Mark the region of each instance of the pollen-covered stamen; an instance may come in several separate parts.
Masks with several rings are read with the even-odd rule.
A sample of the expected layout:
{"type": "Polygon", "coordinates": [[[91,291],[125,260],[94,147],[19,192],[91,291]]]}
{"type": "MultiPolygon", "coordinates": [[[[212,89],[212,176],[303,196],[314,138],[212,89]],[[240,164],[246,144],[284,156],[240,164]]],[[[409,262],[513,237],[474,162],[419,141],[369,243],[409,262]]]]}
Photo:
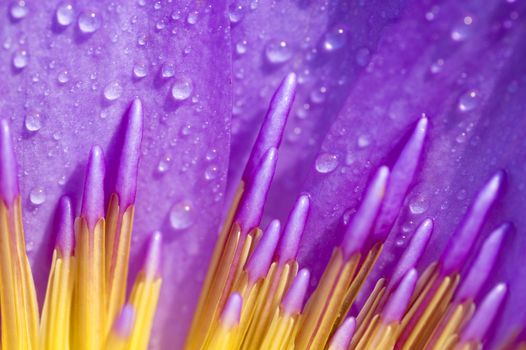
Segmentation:
{"type": "Polygon", "coordinates": [[[506,232],[510,229],[511,224],[503,224],[490,234],[484,243],[467,274],[466,278],[462,281],[460,286],[451,305],[449,305],[448,309],[440,323],[436,328],[433,335],[428,343],[428,348],[438,350],[446,347],[452,338],[458,337],[459,331],[471,318],[475,309],[475,301],[481,289],[488,278],[492,270],[495,263],[506,232]]]}
{"type": "Polygon", "coordinates": [[[100,147],[96,146],[91,149],[84,185],[81,215],[76,221],[76,249],[77,265],[76,290],[74,302],[75,328],[73,348],[84,350],[100,349],[104,344],[106,332],[106,299],[104,257],[105,230],[104,211],[104,190],[103,184],[105,173],[105,167],[103,153],[100,147]]]}
{"type": "Polygon", "coordinates": [[[2,349],[22,349],[38,347],[38,309],[32,276],[26,253],[22,220],[20,196],[17,177],[16,162],[9,124],[6,120],[0,120],[0,287],[1,337],[2,349]]]}
{"type": "Polygon", "coordinates": [[[402,319],[405,314],[415,288],[418,276],[415,269],[411,269],[403,278],[389,298],[387,303],[379,315],[378,313],[368,324],[367,329],[363,335],[357,339],[357,343],[354,349],[375,349],[384,350],[393,349],[400,333],[399,330],[402,319]]]}
{"type": "Polygon", "coordinates": [[[229,297],[221,314],[218,327],[216,327],[211,337],[204,347],[206,349],[235,349],[238,347],[239,339],[239,325],[241,316],[243,309],[243,299],[239,293],[232,293],[229,297]]]}
{"type": "Polygon", "coordinates": [[[272,263],[260,292],[254,312],[253,319],[258,321],[252,323],[245,338],[242,349],[253,349],[261,344],[276,310],[286,290],[292,281],[298,270],[298,264],[296,260],[296,256],[299,247],[299,243],[305,227],[309,211],[310,201],[308,195],[301,195],[297,200],[293,209],[289,215],[288,220],[281,238],[272,263]]]}
{"type": "Polygon", "coordinates": [[[365,279],[369,273],[381,250],[381,245],[376,245],[369,251],[363,250],[373,227],[383,199],[389,175],[389,169],[383,166],[378,169],[369,186],[362,202],[352,221],[346,230],[341,246],[336,248],[322,276],[318,286],[308,302],[300,330],[296,339],[296,349],[300,350],[324,348],[334,329],[343,321],[365,279]]]}
{"type": "Polygon", "coordinates": [[[295,97],[296,91],[297,81],[295,73],[289,73],[283,80],[274,94],[270,103],[268,110],[253,147],[243,175],[243,180],[246,181],[253,176],[253,172],[257,167],[263,157],[270,148],[279,148],[287,120],[289,114],[295,97]]]}
{"type": "Polygon", "coordinates": [[[408,190],[413,180],[423,149],[428,127],[428,121],[427,117],[422,117],[418,122],[411,136],[405,145],[391,170],[385,196],[374,230],[374,241],[384,241],[391,230],[401,209],[408,190]]]}
{"type": "Polygon", "coordinates": [[[473,317],[466,327],[461,333],[460,340],[460,349],[467,350],[471,350],[480,349],[486,339],[487,334],[500,309],[506,297],[507,288],[505,284],[501,283],[494,287],[486,296],[477,309],[473,317]]]}
{"type": "Polygon", "coordinates": [[[291,316],[301,313],[305,299],[306,294],[309,283],[310,277],[310,272],[306,269],[301,269],[298,273],[291,286],[285,295],[281,303],[281,309],[284,314],[291,316]]]}
{"type": "Polygon", "coordinates": [[[354,317],[349,317],[341,324],[333,336],[329,346],[327,350],[348,350],[356,328],[356,321],[354,317]]]}
{"type": "MultiPolygon", "coordinates": [[[[504,179],[504,172],[498,172],[486,184],[478,194],[455,233],[450,239],[445,251],[437,264],[432,264],[421,277],[416,297],[412,303],[411,308],[404,320],[403,325],[404,329],[401,336],[400,349],[411,349],[425,346],[445,316],[460,279],[459,273],[470,253],[476,239],[485,221],[489,211],[497,197],[504,179]]],[[[462,317],[468,311],[462,311],[462,317]]]]}
{"type": "Polygon", "coordinates": [[[463,302],[469,299],[475,299],[492,271],[495,264],[503,241],[506,233],[511,228],[511,224],[505,223],[492,232],[486,240],[474,261],[466,276],[463,280],[455,296],[455,301],[459,302],[463,302]]]}
{"type": "Polygon", "coordinates": [[[387,182],[389,178],[389,169],[383,165],[376,173],[368,188],[360,207],[354,216],[346,231],[342,244],[341,243],[343,254],[347,260],[356,253],[360,253],[366,242],[371,232],[383,200],[386,189],[387,182]]]}
{"type": "Polygon", "coordinates": [[[289,261],[295,259],[299,248],[301,237],[305,228],[309,212],[310,200],[308,195],[301,195],[297,200],[295,206],[290,214],[276,253],[276,259],[280,264],[284,264],[289,261]]]}
{"type": "Polygon", "coordinates": [[[452,237],[441,259],[442,271],[443,275],[447,275],[459,270],[463,265],[482,227],[493,204],[496,200],[504,180],[504,174],[501,170],[490,179],[479,193],[467,213],[458,229],[452,237]]]}
{"type": "Polygon", "coordinates": [[[133,330],[135,319],[135,310],[133,306],[128,304],[123,307],[121,311],[116,318],[114,322],[111,330],[106,340],[104,350],[125,350],[130,337],[133,330]]]}
{"type": "Polygon", "coordinates": [[[277,148],[270,148],[261,160],[250,179],[246,180],[246,188],[240,200],[237,212],[235,217],[234,222],[238,223],[242,230],[242,234],[246,234],[258,226],[261,220],[266,199],[274,175],[277,162],[277,148]]]}
{"type": "Polygon", "coordinates": [[[414,268],[422,256],[429,242],[433,229],[433,221],[428,218],[423,221],[417,228],[409,244],[400,258],[389,280],[389,287],[392,288],[398,284],[401,279],[410,269],[414,268]]]}
{"type": "Polygon", "coordinates": [[[162,234],[159,232],[154,232],[149,239],[148,245],[143,266],[136,279],[128,302],[135,310],[135,321],[133,329],[128,341],[126,349],[133,350],[145,350],[148,346],[155,311],[157,307],[162,281],[161,271],[162,265],[162,234]]]}
{"type": "MultiPolygon", "coordinates": [[[[274,311],[272,320],[260,346],[261,349],[288,349],[294,347],[294,336],[299,323],[299,319],[303,307],[310,278],[310,272],[306,269],[302,269],[298,273],[284,297],[279,308],[274,311]]],[[[244,349],[251,349],[247,347],[244,349]]]]}
{"type": "Polygon", "coordinates": [[[123,306],[125,299],[130,246],[134,212],[134,207],[137,183],[138,168],[140,156],[140,150],[143,132],[143,113],[141,101],[136,97],[129,108],[126,117],[126,131],[120,157],[114,193],[112,194],[106,216],[106,239],[105,254],[106,278],[108,297],[108,326],[110,326],[117,313],[123,306]]]}
{"type": "Polygon", "coordinates": [[[45,350],[64,349],[68,349],[71,335],[72,314],[71,310],[72,306],[75,274],[75,266],[74,249],[75,243],[73,219],[72,205],[69,197],[62,197],[59,204],[57,225],[56,226],[56,245],[53,253],[52,264],[48,281],[48,286],[44,303],[40,325],[40,349],[45,350]]]}
{"type": "Polygon", "coordinates": [[[280,236],[280,222],[277,220],[273,220],[268,226],[247,262],[245,269],[248,279],[248,284],[254,284],[259,280],[265,277],[272,260],[272,258],[280,236]]]}
{"type": "Polygon", "coordinates": [[[7,120],[1,119],[0,124],[0,198],[8,208],[12,207],[16,198],[19,197],[19,187],[18,183],[16,162],[10,128],[9,124],[7,120]]]}

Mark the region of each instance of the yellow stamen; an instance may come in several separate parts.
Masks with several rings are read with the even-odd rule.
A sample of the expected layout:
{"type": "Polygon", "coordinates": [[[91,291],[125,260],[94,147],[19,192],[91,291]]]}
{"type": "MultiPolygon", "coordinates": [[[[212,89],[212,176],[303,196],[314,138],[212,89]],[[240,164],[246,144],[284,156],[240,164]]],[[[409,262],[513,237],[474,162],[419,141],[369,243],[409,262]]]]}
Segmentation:
{"type": "Polygon", "coordinates": [[[120,210],[118,198],[114,193],[111,197],[108,212],[106,216],[106,250],[105,263],[106,269],[105,273],[107,286],[108,298],[108,310],[107,314],[108,322],[108,326],[112,324],[119,311],[123,306],[125,301],[130,247],[134,212],[134,206],[129,206],[122,214],[120,210]]]}
{"type": "Polygon", "coordinates": [[[40,328],[40,350],[47,350],[62,349],[66,350],[70,349],[71,323],[71,318],[75,272],[75,258],[68,256],[62,256],[59,250],[55,249],[53,255],[52,265],[49,277],[40,328]]]}
{"type": "Polygon", "coordinates": [[[20,196],[13,202],[13,207],[9,209],[4,202],[0,200],[0,296],[2,346],[2,350],[21,349],[36,349],[38,345],[38,311],[35,290],[29,265],[26,254],[23,228],[22,226],[20,196]]]}
{"type": "Polygon", "coordinates": [[[104,269],[104,248],[105,226],[104,219],[100,219],[95,225],[92,232],[88,227],[87,222],[82,218],[76,219],[76,237],[77,275],[74,302],[74,344],[72,348],[82,350],[99,350],[103,345],[106,336],[106,302],[104,269]]]}

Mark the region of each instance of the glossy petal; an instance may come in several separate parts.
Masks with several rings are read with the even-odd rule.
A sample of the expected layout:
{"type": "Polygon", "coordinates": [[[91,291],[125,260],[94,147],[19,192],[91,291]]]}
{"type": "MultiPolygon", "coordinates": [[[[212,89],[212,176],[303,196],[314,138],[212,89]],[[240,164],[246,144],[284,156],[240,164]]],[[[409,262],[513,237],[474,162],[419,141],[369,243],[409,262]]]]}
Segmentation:
{"type": "Polygon", "coordinates": [[[15,137],[15,147],[18,160],[29,252],[40,293],[45,286],[53,244],[52,219],[59,197],[64,193],[72,195],[78,214],[85,168],[91,146],[95,143],[101,145],[108,160],[107,189],[113,189],[118,150],[122,142],[123,116],[136,95],[142,100],[144,111],[144,134],[137,193],[136,219],[134,229],[133,256],[139,255],[147,232],[162,230],[164,237],[164,288],[154,336],[154,346],[181,344],[189,322],[219,224],[229,148],[230,84],[230,42],[225,1],[210,4],[190,2],[153,2],[141,1],[41,1],[25,2],[27,14],[12,13],[11,1],[0,4],[0,13],[3,19],[0,34],[2,46],[0,53],[2,80],[0,84],[2,117],[10,120],[15,137]]]}

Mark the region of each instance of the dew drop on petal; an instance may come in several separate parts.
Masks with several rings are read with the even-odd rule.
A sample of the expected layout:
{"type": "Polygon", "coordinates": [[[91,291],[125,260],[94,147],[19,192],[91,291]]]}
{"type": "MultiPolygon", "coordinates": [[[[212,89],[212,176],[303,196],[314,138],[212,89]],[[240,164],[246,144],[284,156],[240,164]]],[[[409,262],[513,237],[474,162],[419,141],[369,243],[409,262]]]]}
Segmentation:
{"type": "Polygon", "coordinates": [[[22,0],[17,0],[12,3],[9,8],[9,12],[11,17],[15,20],[20,20],[27,16],[29,10],[27,6],[26,1],[22,0]]]}
{"type": "Polygon", "coordinates": [[[335,170],[338,165],[338,159],[336,155],[329,153],[323,153],[319,155],[318,156],[315,161],[315,168],[318,172],[323,174],[328,173],[329,173],[335,170]]]}
{"type": "Polygon", "coordinates": [[[189,98],[192,93],[193,89],[193,86],[192,81],[186,78],[178,78],[173,84],[171,90],[171,94],[174,100],[179,101],[183,101],[189,98]]]}
{"type": "Polygon", "coordinates": [[[246,53],[247,49],[247,42],[246,40],[242,40],[242,41],[237,42],[235,48],[236,52],[238,55],[242,55],[246,53]]]}
{"type": "Polygon", "coordinates": [[[369,64],[371,54],[368,48],[362,47],[357,50],[355,58],[356,62],[358,65],[363,67],[369,64]]]}
{"type": "Polygon", "coordinates": [[[192,225],[194,220],[193,215],[193,210],[192,203],[187,200],[182,200],[175,203],[170,210],[169,217],[170,224],[173,229],[177,230],[181,230],[186,229],[192,225]]]}
{"type": "Polygon", "coordinates": [[[162,157],[161,158],[158,163],[156,169],[157,173],[162,174],[166,173],[170,168],[171,166],[172,160],[171,156],[167,155],[166,155],[162,157]]]}
{"type": "Polygon", "coordinates": [[[165,62],[162,66],[161,70],[161,74],[163,78],[170,78],[174,76],[175,74],[175,66],[173,63],[169,62],[165,62]]]}
{"type": "Polygon", "coordinates": [[[189,13],[187,17],[187,23],[193,25],[197,22],[198,17],[198,13],[195,11],[193,11],[189,13]]]}
{"type": "Polygon", "coordinates": [[[268,61],[272,64],[281,64],[286,62],[291,59],[292,55],[292,50],[285,41],[274,40],[270,40],[266,45],[265,50],[265,55],[268,61]]]}
{"type": "Polygon", "coordinates": [[[123,89],[121,85],[117,82],[111,82],[105,87],[104,92],[104,97],[109,101],[113,101],[117,99],[122,95],[123,89]]]}
{"type": "Polygon", "coordinates": [[[368,136],[366,135],[360,135],[358,138],[357,143],[359,148],[365,148],[369,146],[370,142],[370,140],[368,136]]]}
{"type": "Polygon", "coordinates": [[[412,214],[418,215],[424,213],[428,208],[428,204],[426,199],[421,195],[415,195],[417,196],[412,197],[409,202],[409,208],[412,214]]]}
{"type": "Polygon", "coordinates": [[[343,28],[339,27],[335,27],[327,32],[324,36],[323,43],[323,49],[327,52],[332,52],[341,48],[346,44],[347,38],[347,33],[343,28]]]}
{"type": "Polygon", "coordinates": [[[29,56],[26,50],[16,50],[14,54],[12,59],[12,63],[15,68],[20,70],[26,67],[28,63],[29,59],[29,56]]]}
{"type": "Polygon", "coordinates": [[[99,29],[101,25],[101,19],[99,14],[92,10],[85,10],[79,15],[78,20],[78,27],[82,33],[89,34],[93,33],[99,29]]]}
{"type": "Polygon", "coordinates": [[[217,165],[213,164],[210,164],[205,170],[205,171],[204,175],[206,180],[212,180],[216,178],[218,174],[218,169],[217,165]]]}
{"type": "Polygon", "coordinates": [[[56,8],[56,12],[55,14],[57,23],[62,26],[64,26],[64,27],[69,25],[73,22],[74,18],[74,12],[72,4],[65,2],[66,3],[62,3],[56,8]]]}
{"type": "Polygon", "coordinates": [[[41,129],[42,126],[42,122],[40,114],[36,112],[31,112],[26,115],[25,119],[24,124],[27,130],[31,132],[35,132],[41,129]]]}
{"type": "Polygon", "coordinates": [[[477,107],[479,100],[478,94],[476,90],[470,90],[461,95],[458,101],[458,109],[462,112],[467,112],[472,110],[477,107]]]}
{"type": "Polygon", "coordinates": [[[69,80],[69,72],[66,70],[62,70],[64,71],[60,71],[57,76],[57,80],[60,84],[64,84],[68,82],[69,80]]]}
{"type": "Polygon", "coordinates": [[[231,23],[237,23],[241,21],[243,19],[244,15],[244,9],[242,5],[232,3],[229,7],[229,14],[228,12],[229,19],[231,23]]]}
{"type": "Polygon", "coordinates": [[[39,187],[34,187],[30,192],[29,196],[30,202],[34,205],[40,205],[45,202],[46,198],[46,194],[43,188],[39,187]]]}
{"type": "Polygon", "coordinates": [[[137,79],[144,78],[147,74],[147,69],[145,65],[143,64],[136,64],[133,68],[133,73],[134,77],[139,78],[137,79]]]}

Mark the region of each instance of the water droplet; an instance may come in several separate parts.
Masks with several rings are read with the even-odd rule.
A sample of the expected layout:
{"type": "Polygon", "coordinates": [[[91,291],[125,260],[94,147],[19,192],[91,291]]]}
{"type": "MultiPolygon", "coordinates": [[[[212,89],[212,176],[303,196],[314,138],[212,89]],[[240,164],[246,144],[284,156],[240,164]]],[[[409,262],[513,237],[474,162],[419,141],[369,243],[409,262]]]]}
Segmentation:
{"type": "Polygon", "coordinates": [[[335,27],[327,32],[324,37],[323,44],[323,49],[327,52],[332,52],[341,48],[346,44],[347,38],[347,34],[345,30],[341,27],[335,27]]]}
{"type": "Polygon", "coordinates": [[[192,81],[186,78],[178,78],[173,84],[171,90],[172,97],[177,101],[183,101],[190,97],[190,94],[191,96],[193,90],[193,86],[192,81]]]}
{"type": "Polygon", "coordinates": [[[170,155],[164,155],[159,161],[157,165],[157,171],[159,174],[163,174],[167,172],[170,168],[171,167],[172,159],[170,155]]]}
{"type": "Polygon", "coordinates": [[[244,15],[244,9],[242,5],[235,4],[231,4],[229,7],[229,19],[231,23],[237,23],[241,21],[243,19],[244,15]]]}
{"type": "Polygon", "coordinates": [[[452,40],[459,42],[468,39],[472,34],[472,30],[471,23],[468,19],[468,23],[464,22],[463,22],[459,24],[454,27],[453,28],[450,35],[452,40]]]}
{"type": "Polygon", "coordinates": [[[26,50],[16,50],[14,54],[12,60],[13,66],[17,69],[21,70],[27,66],[29,60],[29,56],[26,50]]]}
{"type": "Polygon", "coordinates": [[[309,96],[312,103],[316,104],[320,104],[324,102],[326,98],[327,88],[324,86],[320,86],[322,87],[316,88],[311,92],[309,96]]]}
{"type": "Polygon", "coordinates": [[[195,11],[193,11],[189,13],[187,17],[187,23],[193,25],[197,22],[198,17],[198,13],[195,11]]]}
{"type": "Polygon", "coordinates": [[[78,22],[78,27],[80,31],[86,34],[93,33],[99,29],[101,25],[101,19],[99,14],[92,10],[85,10],[79,15],[78,22]]]}
{"type": "Polygon", "coordinates": [[[191,202],[187,200],[183,200],[175,203],[172,207],[169,214],[169,218],[171,227],[176,230],[181,230],[186,229],[192,225],[193,221],[193,210],[191,202]]]}
{"type": "Polygon", "coordinates": [[[62,26],[67,26],[71,24],[73,22],[74,18],[74,12],[72,4],[68,3],[62,3],[56,8],[56,12],[55,14],[57,23],[62,26]]]}
{"type": "Polygon", "coordinates": [[[217,165],[213,164],[211,164],[205,169],[205,173],[204,175],[206,180],[212,180],[216,178],[218,174],[218,169],[217,165]]]}
{"type": "Polygon", "coordinates": [[[121,85],[117,82],[111,82],[105,87],[104,92],[104,97],[109,101],[113,101],[117,99],[122,95],[123,89],[121,85]]]}
{"type": "Polygon", "coordinates": [[[444,60],[442,59],[437,59],[435,62],[434,61],[430,67],[430,72],[434,74],[436,74],[442,71],[444,63],[444,60]]]}
{"type": "Polygon", "coordinates": [[[27,130],[31,132],[35,132],[41,129],[42,125],[42,122],[40,114],[36,112],[32,112],[28,114],[27,114],[25,118],[25,126],[27,130]]]}
{"type": "Polygon", "coordinates": [[[147,74],[147,69],[145,64],[136,64],[133,69],[133,75],[137,78],[144,78],[147,74]]]}
{"type": "Polygon", "coordinates": [[[370,59],[370,52],[368,48],[361,48],[357,50],[355,59],[357,64],[363,67],[367,65],[369,63],[370,59]]]}
{"type": "Polygon", "coordinates": [[[206,157],[206,160],[210,161],[215,159],[217,156],[217,150],[215,149],[212,149],[208,150],[205,157],[206,157]]]}
{"type": "Polygon", "coordinates": [[[357,143],[359,148],[365,148],[370,145],[370,140],[368,136],[366,135],[360,135],[358,138],[357,143]]]}
{"type": "Polygon", "coordinates": [[[29,10],[24,0],[19,0],[14,2],[10,5],[9,11],[11,16],[14,20],[20,20],[22,19],[28,14],[29,10]]]}
{"type": "Polygon", "coordinates": [[[246,53],[247,49],[247,42],[246,40],[242,40],[242,41],[237,42],[235,47],[237,55],[242,55],[246,53]]]}
{"type": "Polygon", "coordinates": [[[146,44],[147,40],[147,35],[143,33],[139,34],[138,33],[137,40],[137,44],[140,46],[144,46],[146,44]]]}
{"type": "Polygon", "coordinates": [[[46,195],[44,189],[40,187],[34,187],[30,192],[29,198],[32,204],[36,205],[40,205],[45,202],[46,198],[46,195]]]}
{"type": "Polygon", "coordinates": [[[338,159],[336,155],[329,153],[323,153],[319,155],[318,156],[315,161],[315,167],[318,172],[321,173],[326,174],[324,173],[329,173],[335,170],[338,165],[338,159]]]}
{"type": "Polygon", "coordinates": [[[174,76],[175,74],[175,67],[173,63],[169,62],[165,62],[162,66],[161,70],[161,74],[163,78],[170,78],[174,76]]]}
{"type": "Polygon", "coordinates": [[[288,45],[285,41],[270,40],[266,45],[265,50],[265,54],[268,61],[273,64],[281,64],[286,62],[291,59],[292,55],[292,51],[288,45]]]}
{"type": "Polygon", "coordinates": [[[426,199],[421,195],[417,195],[413,197],[412,197],[409,203],[409,208],[412,214],[418,215],[424,213],[428,208],[428,203],[426,199]]]}
{"type": "Polygon", "coordinates": [[[458,109],[462,112],[467,112],[473,110],[478,104],[478,94],[476,90],[470,90],[461,95],[458,102],[458,109]]]}
{"type": "Polygon", "coordinates": [[[66,70],[62,70],[64,71],[59,72],[57,76],[57,79],[60,84],[64,84],[68,82],[69,80],[69,72],[66,70]]]}

